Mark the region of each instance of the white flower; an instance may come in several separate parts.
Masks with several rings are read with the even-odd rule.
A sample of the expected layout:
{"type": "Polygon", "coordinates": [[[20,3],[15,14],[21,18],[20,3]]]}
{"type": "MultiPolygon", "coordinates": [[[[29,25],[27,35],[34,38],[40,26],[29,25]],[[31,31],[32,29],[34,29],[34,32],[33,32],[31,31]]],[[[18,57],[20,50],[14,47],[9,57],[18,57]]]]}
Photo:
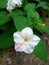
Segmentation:
{"type": "Polygon", "coordinates": [[[7,9],[10,13],[11,11],[11,10],[15,8],[16,5],[21,6],[22,4],[22,0],[8,0],[7,7],[7,9]]]}
{"type": "Polygon", "coordinates": [[[24,28],[20,33],[19,31],[14,33],[13,35],[15,44],[15,50],[21,52],[29,53],[29,54],[33,52],[35,48],[38,44],[40,40],[40,38],[34,34],[33,33],[32,29],[29,27],[24,28]]]}

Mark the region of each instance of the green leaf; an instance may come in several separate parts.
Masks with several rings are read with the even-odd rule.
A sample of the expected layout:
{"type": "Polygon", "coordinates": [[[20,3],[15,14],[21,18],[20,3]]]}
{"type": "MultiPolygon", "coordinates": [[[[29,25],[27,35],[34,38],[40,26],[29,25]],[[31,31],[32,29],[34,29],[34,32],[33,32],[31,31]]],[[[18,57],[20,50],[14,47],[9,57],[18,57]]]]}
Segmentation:
{"type": "Polygon", "coordinates": [[[27,11],[31,10],[29,9],[35,10],[35,6],[37,6],[33,3],[28,3],[25,7],[24,9],[27,11]]]}
{"type": "Polygon", "coordinates": [[[26,27],[30,26],[28,19],[26,17],[18,16],[13,16],[15,26],[17,30],[21,30],[26,27]]]}
{"type": "Polygon", "coordinates": [[[41,8],[45,9],[49,10],[49,6],[47,2],[40,2],[37,6],[36,8],[43,7],[41,8]]]}
{"type": "Polygon", "coordinates": [[[10,26],[1,36],[0,34],[0,49],[5,49],[9,47],[12,47],[14,45],[13,38],[13,34],[15,31],[15,30],[14,26],[10,26]]]}
{"type": "Polygon", "coordinates": [[[45,62],[47,62],[47,58],[46,47],[45,43],[42,37],[40,41],[38,44],[35,49],[33,53],[34,53],[36,57],[37,57],[41,60],[45,62]]]}
{"type": "Polygon", "coordinates": [[[42,31],[43,32],[48,33],[49,35],[49,28],[47,28],[47,27],[40,24],[41,25],[37,24],[39,25],[35,25],[35,28],[42,31]]]}
{"type": "Polygon", "coordinates": [[[4,31],[7,29],[8,25],[6,24],[2,25],[0,25],[0,29],[4,31]]]}
{"type": "Polygon", "coordinates": [[[0,14],[0,25],[2,25],[8,22],[11,18],[9,14],[5,11],[1,11],[0,14]]]}
{"type": "Polygon", "coordinates": [[[22,7],[24,7],[28,2],[28,0],[22,0],[22,7]]]}
{"type": "Polygon", "coordinates": [[[49,0],[42,0],[40,1],[44,1],[49,3],[49,0]]]}
{"type": "Polygon", "coordinates": [[[41,22],[43,23],[47,22],[45,20],[45,18],[40,17],[41,22]]]}
{"type": "Polygon", "coordinates": [[[34,10],[31,10],[31,9],[27,12],[27,16],[30,21],[35,22],[40,22],[40,17],[38,12],[34,10]]]}
{"type": "Polygon", "coordinates": [[[13,21],[11,19],[11,21],[3,25],[0,25],[0,29],[4,31],[8,30],[10,27],[12,23],[13,25],[13,21]]]}
{"type": "Polygon", "coordinates": [[[7,4],[8,0],[0,0],[0,8],[3,9],[1,8],[6,8],[7,6],[7,4]]]}
{"type": "Polygon", "coordinates": [[[22,16],[26,14],[22,11],[18,9],[14,9],[10,14],[13,16],[15,15],[22,16]]]}

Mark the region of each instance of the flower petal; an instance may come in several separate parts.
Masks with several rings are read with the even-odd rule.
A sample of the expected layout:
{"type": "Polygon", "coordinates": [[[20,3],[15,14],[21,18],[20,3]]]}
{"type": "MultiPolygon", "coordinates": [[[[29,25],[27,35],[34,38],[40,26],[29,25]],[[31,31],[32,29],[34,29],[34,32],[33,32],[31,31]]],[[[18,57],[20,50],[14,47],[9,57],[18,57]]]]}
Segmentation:
{"type": "Polygon", "coordinates": [[[33,52],[34,48],[35,47],[31,47],[28,45],[23,44],[21,45],[15,45],[15,50],[19,52],[24,52],[29,54],[33,52]]]}
{"type": "Polygon", "coordinates": [[[19,45],[15,45],[15,50],[21,52],[23,52],[25,49],[25,45],[23,44],[19,45]]]}
{"type": "Polygon", "coordinates": [[[33,52],[34,48],[32,45],[32,47],[27,44],[25,47],[25,48],[24,52],[30,54],[33,52]]]}
{"type": "Polygon", "coordinates": [[[18,1],[19,0],[13,0],[12,3],[13,4],[19,4],[18,1]]]}
{"type": "Polygon", "coordinates": [[[18,1],[15,0],[15,4],[20,5],[23,3],[21,1],[23,0],[16,0],[18,1]]]}
{"type": "Polygon", "coordinates": [[[40,39],[38,36],[34,35],[33,34],[33,38],[28,41],[28,43],[29,45],[34,47],[35,46],[39,43],[40,39]]]}
{"type": "Polygon", "coordinates": [[[11,10],[15,8],[16,4],[17,4],[20,8],[22,4],[22,0],[8,0],[7,7],[7,9],[10,13],[11,11],[11,10]],[[9,8],[9,6],[10,6],[10,7],[9,8]]]}
{"type": "Polygon", "coordinates": [[[24,38],[28,38],[28,39],[32,38],[33,34],[33,32],[31,28],[29,27],[24,28],[21,32],[21,34],[24,38]]]}
{"type": "Polygon", "coordinates": [[[23,38],[21,36],[20,32],[16,32],[13,34],[14,40],[14,41],[17,45],[18,42],[19,44],[23,42],[23,38]]]}
{"type": "Polygon", "coordinates": [[[8,4],[7,9],[10,13],[13,8],[9,5],[8,4]]]}

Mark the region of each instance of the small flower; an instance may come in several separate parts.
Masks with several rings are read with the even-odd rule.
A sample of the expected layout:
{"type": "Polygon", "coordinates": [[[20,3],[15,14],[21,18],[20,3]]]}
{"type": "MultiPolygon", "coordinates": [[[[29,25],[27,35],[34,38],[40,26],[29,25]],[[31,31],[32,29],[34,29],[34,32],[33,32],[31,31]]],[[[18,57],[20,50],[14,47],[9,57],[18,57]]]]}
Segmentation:
{"type": "Polygon", "coordinates": [[[15,44],[15,50],[21,52],[29,53],[29,54],[33,52],[35,48],[38,44],[40,40],[40,38],[34,34],[33,33],[32,29],[29,27],[24,28],[20,33],[19,31],[14,33],[13,35],[15,44]]]}
{"type": "Polygon", "coordinates": [[[22,4],[22,0],[8,0],[7,7],[7,9],[10,13],[11,11],[11,10],[15,8],[16,4],[17,5],[20,7],[22,4]]]}

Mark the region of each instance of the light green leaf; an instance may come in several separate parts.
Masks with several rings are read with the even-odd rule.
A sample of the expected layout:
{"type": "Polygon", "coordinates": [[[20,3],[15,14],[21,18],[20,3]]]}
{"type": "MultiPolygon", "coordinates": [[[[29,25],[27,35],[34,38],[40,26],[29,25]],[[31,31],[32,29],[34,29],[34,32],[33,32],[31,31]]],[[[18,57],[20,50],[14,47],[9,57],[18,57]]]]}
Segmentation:
{"type": "Polygon", "coordinates": [[[47,26],[39,25],[40,24],[36,25],[35,24],[35,28],[42,31],[43,32],[48,33],[49,35],[49,28],[45,27],[47,26]]]}
{"type": "Polygon", "coordinates": [[[13,16],[15,26],[17,30],[21,30],[26,27],[30,26],[28,19],[26,17],[18,16],[13,16]]]}
{"type": "Polygon", "coordinates": [[[43,7],[41,8],[45,9],[49,10],[49,6],[47,2],[40,2],[37,6],[36,8],[43,7]]]}
{"type": "Polygon", "coordinates": [[[38,44],[35,49],[33,53],[34,53],[36,57],[37,57],[41,60],[45,62],[47,62],[47,58],[46,47],[45,43],[42,37],[40,41],[38,44]]]}
{"type": "Polygon", "coordinates": [[[3,9],[1,8],[6,8],[7,6],[7,4],[8,0],[0,0],[0,8],[3,9]]]}
{"type": "Polygon", "coordinates": [[[2,25],[8,22],[11,18],[9,14],[5,11],[1,11],[0,14],[0,25],[2,25]]]}

